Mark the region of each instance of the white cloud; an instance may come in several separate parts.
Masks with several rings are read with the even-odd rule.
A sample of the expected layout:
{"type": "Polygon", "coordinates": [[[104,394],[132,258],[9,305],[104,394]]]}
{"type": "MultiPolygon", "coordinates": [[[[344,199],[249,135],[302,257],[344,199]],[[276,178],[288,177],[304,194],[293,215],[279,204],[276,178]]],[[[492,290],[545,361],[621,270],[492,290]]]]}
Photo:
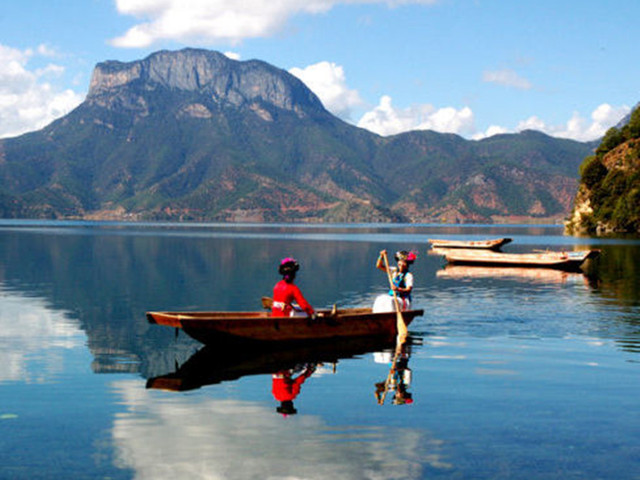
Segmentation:
{"type": "Polygon", "coordinates": [[[301,14],[317,14],[326,12],[338,5],[359,4],[386,4],[391,7],[407,4],[434,4],[439,0],[247,0],[240,2],[232,2],[221,0],[116,0],[116,6],[119,13],[145,19],[131,28],[123,35],[112,40],[112,44],[119,47],[147,47],[160,40],[167,39],[203,44],[210,42],[229,42],[234,44],[248,38],[257,38],[270,36],[281,30],[292,17],[301,14]]]}
{"type": "Polygon", "coordinates": [[[58,77],[64,73],[64,68],[59,65],[50,64],[43,68],[30,70],[28,66],[29,60],[38,55],[47,57],[53,55],[53,51],[45,46],[40,46],[34,51],[30,49],[22,50],[0,45],[0,64],[4,66],[0,71],[0,138],[14,136],[43,127],[55,119],[69,112],[82,101],[83,97],[70,89],[62,90],[56,89],[47,79],[58,77]]]}
{"type": "Polygon", "coordinates": [[[591,114],[588,120],[575,111],[570,119],[564,124],[558,125],[550,125],[538,116],[532,116],[518,123],[517,127],[513,129],[492,125],[484,132],[477,132],[472,137],[475,141],[498,134],[520,132],[524,130],[536,130],[555,137],[572,139],[578,141],[592,141],[602,137],[608,129],[615,125],[630,112],[631,108],[625,105],[615,107],[605,103],[597,107],[591,114]]]}
{"type": "Polygon", "coordinates": [[[578,112],[574,112],[571,118],[563,125],[547,125],[544,121],[537,117],[533,116],[519,123],[516,130],[521,131],[527,129],[535,129],[556,137],[567,138],[582,141],[589,141],[597,139],[603,136],[609,128],[616,125],[624,116],[630,112],[630,108],[626,105],[615,107],[605,103],[597,107],[591,114],[590,119],[583,118],[578,112]]]}
{"type": "Polygon", "coordinates": [[[468,106],[458,110],[452,107],[446,107],[438,109],[429,104],[417,105],[402,109],[394,107],[390,95],[381,97],[379,105],[372,110],[364,114],[359,122],[358,126],[384,136],[396,134],[412,130],[432,130],[444,133],[469,134],[474,132],[474,114],[468,106]]]}
{"type": "Polygon", "coordinates": [[[233,60],[239,60],[241,59],[241,55],[235,52],[229,51],[227,51],[223,53],[227,57],[233,60]]]}
{"type": "Polygon", "coordinates": [[[289,72],[304,82],[320,99],[326,108],[334,114],[346,120],[350,119],[351,113],[353,108],[360,106],[364,103],[356,90],[349,89],[346,84],[346,80],[343,68],[334,63],[324,61],[310,66],[303,69],[297,68],[292,68],[289,72]]]}
{"type": "Polygon", "coordinates": [[[503,70],[489,71],[485,71],[483,74],[483,79],[485,82],[498,84],[504,86],[511,87],[523,90],[528,90],[532,88],[532,84],[527,79],[520,76],[514,71],[510,69],[501,69],[503,70]]]}
{"type": "Polygon", "coordinates": [[[485,132],[476,132],[472,137],[473,140],[478,140],[496,135],[501,134],[509,133],[509,130],[503,127],[496,125],[492,125],[487,128],[485,132]]]}
{"type": "Polygon", "coordinates": [[[43,44],[42,44],[37,47],[37,53],[42,56],[47,57],[54,57],[58,56],[58,54],[55,49],[54,49],[47,45],[43,44]]]}
{"type": "Polygon", "coordinates": [[[464,134],[473,131],[474,127],[474,118],[473,113],[469,107],[464,107],[458,111],[452,107],[445,107],[437,110],[426,118],[422,123],[416,127],[420,130],[432,130],[445,133],[451,133],[464,134]]]}

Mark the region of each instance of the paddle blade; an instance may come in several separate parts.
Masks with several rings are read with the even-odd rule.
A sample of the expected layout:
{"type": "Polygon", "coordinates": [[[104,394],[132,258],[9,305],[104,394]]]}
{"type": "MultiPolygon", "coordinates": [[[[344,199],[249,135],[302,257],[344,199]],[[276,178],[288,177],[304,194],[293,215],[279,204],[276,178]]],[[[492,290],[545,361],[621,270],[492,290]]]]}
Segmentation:
{"type": "Polygon", "coordinates": [[[400,310],[398,308],[397,313],[397,323],[398,339],[404,341],[406,338],[408,334],[408,329],[403,317],[403,316],[400,310]]]}

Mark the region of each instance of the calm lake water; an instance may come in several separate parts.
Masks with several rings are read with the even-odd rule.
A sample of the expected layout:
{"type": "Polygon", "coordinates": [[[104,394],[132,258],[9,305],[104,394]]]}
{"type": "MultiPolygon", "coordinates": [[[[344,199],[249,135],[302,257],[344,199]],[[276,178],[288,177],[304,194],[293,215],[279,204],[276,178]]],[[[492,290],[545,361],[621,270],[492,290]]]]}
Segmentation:
{"type": "Polygon", "coordinates": [[[631,239],[579,239],[563,236],[561,227],[400,225],[314,226],[291,225],[149,224],[1,221],[0,234],[0,478],[221,479],[640,479],[640,241],[631,239]],[[380,405],[375,386],[387,378],[392,347],[373,345],[342,353],[313,352],[284,361],[243,352],[223,359],[182,334],[146,322],[147,310],[260,310],[260,297],[271,294],[279,258],[294,255],[302,264],[297,283],[315,307],[369,306],[386,288],[386,276],[373,266],[381,248],[416,250],[414,305],[426,311],[410,325],[411,343],[404,353],[404,402],[391,391],[380,405]],[[603,254],[587,275],[524,269],[445,268],[441,257],[428,254],[427,238],[476,238],[513,237],[505,251],[601,249],[603,254]],[[282,415],[272,375],[285,367],[304,381],[293,402],[296,414],[282,415]]]}

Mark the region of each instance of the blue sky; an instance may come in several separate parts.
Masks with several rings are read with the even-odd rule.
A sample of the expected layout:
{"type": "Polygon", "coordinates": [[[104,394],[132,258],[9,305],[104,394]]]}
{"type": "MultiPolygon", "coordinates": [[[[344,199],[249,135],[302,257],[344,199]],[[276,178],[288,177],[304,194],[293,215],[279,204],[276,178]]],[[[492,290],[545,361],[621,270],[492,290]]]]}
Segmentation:
{"type": "Polygon", "coordinates": [[[175,50],[189,46],[219,50],[238,60],[260,59],[298,75],[317,94],[329,110],[349,122],[385,136],[419,128],[455,133],[467,138],[482,138],[493,134],[533,128],[552,135],[584,141],[598,138],[640,101],[640,67],[634,35],[640,15],[640,3],[636,0],[285,0],[7,0],[0,11],[0,139],[40,128],[71,110],[85,98],[94,65],[105,60],[134,61],[162,49],[175,50]]]}

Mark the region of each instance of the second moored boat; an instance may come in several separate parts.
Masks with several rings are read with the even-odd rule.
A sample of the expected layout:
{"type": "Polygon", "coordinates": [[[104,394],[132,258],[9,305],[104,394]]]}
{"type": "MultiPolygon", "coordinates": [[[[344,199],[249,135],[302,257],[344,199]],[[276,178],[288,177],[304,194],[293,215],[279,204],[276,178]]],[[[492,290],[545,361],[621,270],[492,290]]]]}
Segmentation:
{"type": "Polygon", "coordinates": [[[428,242],[432,245],[432,249],[445,248],[482,249],[493,250],[499,250],[502,246],[511,242],[512,238],[496,238],[498,239],[476,240],[472,241],[437,239],[428,239],[428,242]]]}

